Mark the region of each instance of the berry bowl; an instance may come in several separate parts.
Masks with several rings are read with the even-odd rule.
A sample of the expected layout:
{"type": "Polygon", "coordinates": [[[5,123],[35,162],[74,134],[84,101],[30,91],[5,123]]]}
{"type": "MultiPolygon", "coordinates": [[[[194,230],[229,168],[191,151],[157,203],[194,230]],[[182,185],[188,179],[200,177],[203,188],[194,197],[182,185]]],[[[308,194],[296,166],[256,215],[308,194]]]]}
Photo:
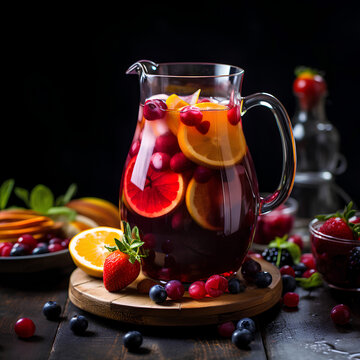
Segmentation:
{"type": "Polygon", "coordinates": [[[260,215],[258,217],[257,225],[255,234],[254,239],[254,244],[265,245],[269,244],[273,240],[277,237],[282,237],[285,235],[290,233],[293,228],[298,207],[298,202],[293,198],[288,198],[286,202],[274,210],[266,214],[260,215]]]}
{"type": "MultiPolygon", "coordinates": [[[[332,236],[325,234],[319,230],[325,221],[315,219],[310,222],[309,227],[311,247],[316,263],[316,267],[330,287],[342,290],[355,291],[360,291],[360,240],[350,240],[332,236]]],[[[360,216],[360,213],[356,215],[360,216]]]]}

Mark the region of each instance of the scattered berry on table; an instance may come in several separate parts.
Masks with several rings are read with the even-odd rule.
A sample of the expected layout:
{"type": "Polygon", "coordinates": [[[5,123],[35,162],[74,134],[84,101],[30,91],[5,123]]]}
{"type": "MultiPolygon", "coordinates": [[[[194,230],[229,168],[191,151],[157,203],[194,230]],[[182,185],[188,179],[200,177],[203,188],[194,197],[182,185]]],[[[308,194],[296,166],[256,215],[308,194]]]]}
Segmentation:
{"type": "Polygon", "coordinates": [[[207,293],[210,297],[217,297],[223,294],[228,288],[228,283],[226,279],[222,276],[218,275],[213,275],[208,278],[208,279],[205,284],[205,288],[207,293]]]}
{"type": "Polygon", "coordinates": [[[43,313],[48,320],[58,320],[61,313],[61,307],[57,302],[53,301],[49,301],[45,303],[43,307],[43,313]]]}
{"type": "Polygon", "coordinates": [[[245,329],[251,332],[251,333],[255,334],[256,328],[255,322],[250,318],[242,318],[244,319],[239,320],[236,326],[237,329],[245,329]]]}
{"type": "Polygon", "coordinates": [[[158,304],[164,303],[167,297],[167,293],[164,287],[158,284],[156,285],[155,285],[150,288],[149,295],[152,301],[153,301],[158,304]]]}
{"type": "Polygon", "coordinates": [[[293,268],[295,272],[295,277],[302,277],[302,274],[308,269],[306,265],[304,263],[300,262],[299,263],[294,265],[293,268]]]}
{"type": "Polygon", "coordinates": [[[262,255],[264,259],[265,260],[275,265],[277,264],[278,257],[279,251],[281,251],[279,267],[281,267],[285,265],[289,265],[291,266],[293,265],[293,261],[292,257],[290,253],[287,249],[269,248],[268,248],[263,251],[262,255]]]}
{"type": "Polygon", "coordinates": [[[261,264],[256,261],[250,258],[247,258],[244,262],[241,267],[241,273],[244,279],[249,282],[253,282],[257,273],[259,273],[261,270],[261,264]]]}
{"type": "Polygon", "coordinates": [[[217,327],[217,331],[220,336],[226,338],[231,338],[232,335],[235,329],[235,326],[233,322],[229,321],[218,325],[217,327]]]}
{"type": "Polygon", "coordinates": [[[165,285],[165,289],[168,297],[173,300],[177,300],[181,298],[184,294],[185,290],[183,284],[178,280],[171,280],[165,285]]]}
{"type": "Polygon", "coordinates": [[[34,323],[31,319],[27,318],[20,318],[16,323],[14,327],[15,333],[21,338],[29,338],[33,336],[35,332],[36,328],[34,323]]]}
{"type": "Polygon", "coordinates": [[[205,282],[201,281],[194,281],[189,287],[188,291],[190,296],[194,299],[198,300],[204,298],[206,295],[205,282]]]}
{"type": "Polygon", "coordinates": [[[302,237],[301,236],[297,234],[294,234],[290,236],[287,241],[290,242],[294,243],[299,246],[300,249],[303,250],[303,246],[304,246],[302,237]]]}
{"type": "Polygon", "coordinates": [[[299,303],[299,295],[296,293],[292,292],[288,292],[284,294],[283,299],[283,303],[286,307],[293,308],[297,307],[299,303]]]}
{"type": "Polygon", "coordinates": [[[70,328],[72,332],[78,335],[84,334],[87,329],[88,325],[88,321],[84,316],[80,315],[74,315],[70,320],[70,328]]]}
{"type": "Polygon", "coordinates": [[[254,334],[248,330],[246,329],[238,329],[234,331],[231,338],[233,344],[239,348],[246,348],[254,339],[254,334]]]}
{"type": "Polygon", "coordinates": [[[123,337],[123,343],[126,348],[131,351],[137,350],[141,346],[143,341],[143,337],[141,333],[138,331],[128,331],[123,337]]]}
{"type": "Polygon", "coordinates": [[[269,286],[272,282],[272,276],[269,272],[263,271],[258,273],[257,273],[254,280],[255,285],[260,288],[265,288],[269,286]]]}
{"type": "Polygon", "coordinates": [[[293,292],[296,288],[297,286],[296,279],[292,276],[285,274],[286,275],[282,275],[283,293],[284,294],[288,292],[293,292]]]}
{"type": "Polygon", "coordinates": [[[341,304],[339,304],[334,307],[331,311],[330,315],[333,322],[338,325],[343,325],[347,324],[350,320],[351,318],[351,314],[350,309],[347,305],[341,304]]]}
{"type": "Polygon", "coordinates": [[[301,255],[300,262],[304,264],[307,268],[308,269],[315,269],[316,267],[316,265],[314,257],[312,253],[305,253],[301,255]]]}
{"type": "Polygon", "coordinates": [[[290,266],[288,265],[284,265],[284,266],[280,268],[280,271],[281,275],[289,275],[293,277],[295,277],[295,273],[294,269],[290,266]]]}
{"type": "Polygon", "coordinates": [[[316,273],[317,272],[316,269],[309,269],[305,271],[302,275],[303,278],[310,278],[312,274],[316,273]]]}
{"type": "Polygon", "coordinates": [[[240,280],[236,278],[233,278],[228,281],[228,289],[231,294],[238,294],[244,292],[246,287],[245,286],[240,280]]]}

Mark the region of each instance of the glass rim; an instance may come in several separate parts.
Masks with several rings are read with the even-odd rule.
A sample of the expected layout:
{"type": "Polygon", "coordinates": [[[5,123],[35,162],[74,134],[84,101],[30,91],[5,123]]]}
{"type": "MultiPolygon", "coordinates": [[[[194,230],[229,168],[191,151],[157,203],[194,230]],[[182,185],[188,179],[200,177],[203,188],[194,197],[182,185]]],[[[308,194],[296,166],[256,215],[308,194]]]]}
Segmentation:
{"type": "Polygon", "coordinates": [[[147,77],[171,78],[216,78],[233,77],[241,75],[244,73],[244,69],[237,66],[228,64],[211,62],[163,62],[159,63],[155,63],[157,67],[164,66],[175,66],[184,65],[203,66],[201,65],[208,66],[225,66],[229,68],[233,68],[237,71],[231,74],[209,75],[180,75],[158,74],[153,74],[146,72],[143,74],[147,77]]]}
{"type": "Polygon", "coordinates": [[[310,234],[311,234],[331,242],[338,242],[357,245],[360,246],[360,241],[358,240],[351,240],[339,238],[328,235],[325,234],[316,229],[315,229],[314,225],[318,223],[323,223],[324,221],[314,218],[309,224],[309,230],[310,234]]]}

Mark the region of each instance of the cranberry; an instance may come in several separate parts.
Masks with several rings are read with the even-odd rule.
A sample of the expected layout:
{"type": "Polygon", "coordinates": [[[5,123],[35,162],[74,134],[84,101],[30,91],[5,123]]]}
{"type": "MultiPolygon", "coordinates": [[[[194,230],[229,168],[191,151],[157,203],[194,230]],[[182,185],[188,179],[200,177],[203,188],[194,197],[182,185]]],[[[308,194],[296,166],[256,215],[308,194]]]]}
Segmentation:
{"type": "Polygon", "coordinates": [[[286,307],[293,308],[297,307],[299,302],[299,296],[297,293],[291,292],[289,292],[285,294],[283,298],[283,303],[286,307]]]}
{"type": "Polygon", "coordinates": [[[330,315],[333,322],[338,325],[344,325],[348,323],[350,321],[351,317],[350,308],[347,306],[343,304],[339,304],[334,307],[331,311],[330,315]]]}
{"type": "Polygon", "coordinates": [[[7,245],[3,247],[2,248],[0,252],[1,257],[9,257],[12,249],[13,245],[7,245]]]}
{"type": "Polygon", "coordinates": [[[61,244],[63,240],[62,238],[55,237],[49,240],[49,244],[61,244]]]}
{"type": "Polygon", "coordinates": [[[53,244],[49,244],[48,249],[48,250],[50,253],[55,252],[62,250],[64,250],[64,248],[60,245],[62,244],[54,243],[53,244]]]}
{"type": "Polygon", "coordinates": [[[236,105],[229,109],[227,113],[228,121],[229,121],[231,125],[237,125],[240,121],[241,117],[240,110],[240,106],[236,105]]]}
{"type": "Polygon", "coordinates": [[[67,238],[65,239],[61,242],[61,246],[64,248],[68,248],[70,241],[70,240],[71,239],[67,238]]]}
{"type": "Polygon", "coordinates": [[[167,107],[166,103],[162,100],[158,99],[150,99],[152,100],[147,100],[144,105],[143,115],[145,119],[151,121],[163,118],[165,116],[165,112],[167,108],[167,107]]]}
{"type": "Polygon", "coordinates": [[[1,255],[1,250],[5,247],[9,246],[12,247],[13,245],[13,243],[9,242],[3,242],[1,243],[0,244],[0,253],[1,255]]]}
{"type": "Polygon", "coordinates": [[[36,328],[34,323],[31,319],[27,318],[20,318],[16,323],[14,327],[15,333],[21,338],[29,338],[33,336],[36,328]]]}
{"type": "Polygon", "coordinates": [[[312,274],[314,274],[316,271],[316,269],[309,269],[305,271],[302,276],[304,278],[310,278],[312,274]]]}
{"type": "Polygon", "coordinates": [[[161,135],[157,137],[155,143],[154,152],[162,152],[170,155],[170,156],[176,153],[180,150],[179,147],[177,138],[173,133],[169,132],[166,133],[161,135]]]}
{"type": "Polygon", "coordinates": [[[290,266],[288,265],[284,265],[284,266],[280,268],[280,271],[281,275],[289,275],[293,277],[295,277],[295,273],[294,269],[290,266]]]}
{"type": "Polygon", "coordinates": [[[140,144],[141,144],[139,140],[135,141],[134,141],[131,146],[130,149],[129,153],[131,157],[132,157],[138,154],[140,148],[140,144]]]}
{"type": "Polygon", "coordinates": [[[217,331],[220,336],[226,338],[231,338],[232,334],[235,330],[235,326],[233,322],[229,321],[218,325],[217,327],[217,331]]]}
{"type": "Polygon", "coordinates": [[[37,246],[37,242],[33,236],[29,234],[24,234],[18,238],[17,243],[20,243],[24,245],[24,244],[28,246],[30,252],[37,246]]]}
{"type": "Polygon", "coordinates": [[[181,173],[187,170],[192,166],[192,162],[188,159],[186,157],[182,152],[179,152],[174,155],[173,156],[170,161],[170,169],[177,173],[181,173]]]}
{"type": "Polygon", "coordinates": [[[197,299],[198,300],[204,298],[206,295],[205,283],[202,281],[194,281],[190,286],[188,290],[189,294],[193,299],[197,299]]]}
{"type": "Polygon", "coordinates": [[[165,285],[165,289],[168,297],[173,300],[177,300],[181,298],[183,295],[185,290],[183,284],[178,280],[171,280],[165,285]]]}
{"type": "Polygon", "coordinates": [[[170,155],[167,154],[162,152],[157,152],[153,154],[151,158],[150,164],[154,170],[159,171],[163,171],[168,169],[170,165],[170,155]]]}
{"type": "Polygon", "coordinates": [[[196,125],[196,129],[202,134],[204,135],[208,133],[210,126],[210,122],[208,121],[202,121],[202,122],[196,125]]]}
{"type": "Polygon", "coordinates": [[[194,106],[185,106],[180,112],[180,119],[185,125],[190,126],[195,126],[201,123],[203,116],[202,112],[201,111],[198,107],[194,106]]]}
{"type": "Polygon", "coordinates": [[[205,288],[208,295],[212,297],[217,297],[223,294],[228,288],[228,283],[226,279],[222,276],[218,275],[211,275],[213,276],[209,277],[205,284],[205,288]]]}
{"type": "Polygon", "coordinates": [[[212,176],[214,172],[213,170],[203,166],[197,166],[194,172],[194,179],[199,183],[205,183],[209,181],[212,176]]]}
{"type": "Polygon", "coordinates": [[[149,233],[145,235],[144,235],[143,239],[142,239],[144,243],[143,247],[146,249],[150,249],[154,248],[156,244],[156,240],[154,235],[150,233],[149,233]]]}
{"type": "Polygon", "coordinates": [[[288,242],[290,242],[294,243],[299,246],[300,250],[303,250],[303,241],[301,236],[297,234],[295,234],[291,235],[288,239],[288,242]]]}
{"type": "Polygon", "coordinates": [[[316,267],[315,259],[314,258],[313,254],[309,253],[305,253],[301,255],[300,262],[304,263],[308,269],[315,269],[316,267]]]}

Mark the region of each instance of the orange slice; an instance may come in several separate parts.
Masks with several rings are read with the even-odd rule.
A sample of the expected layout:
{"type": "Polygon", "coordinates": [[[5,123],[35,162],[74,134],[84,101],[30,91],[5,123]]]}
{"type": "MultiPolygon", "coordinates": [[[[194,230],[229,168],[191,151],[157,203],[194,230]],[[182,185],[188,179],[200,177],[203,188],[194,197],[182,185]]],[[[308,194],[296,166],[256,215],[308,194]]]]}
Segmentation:
{"type": "Polygon", "coordinates": [[[241,123],[234,125],[230,124],[227,118],[227,107],[220,104],[208,102],[198,103],[194,105],[202,110],[203,114],[203,121],[208,121],[210,124],[209,131],[205,134],[200,133],[195,127],[190,127],[180,123],[177,135],[180,148],[185,155],[191,160],[198,164],[212,168],[220,168],[234,165],[242,159],[246,152],[246,143],[243,132],[241,123]]]}
{"type": "Polygon", "coordinates": [[[209,230],[215,231],[223,229],[223,215],[222,217],[223,198],[221,182],[217,176],[213,176],[207,183],[197,183],[194,178],[189,183],[186,193],[186,197],[185,197],[187,209],[194,221],[202,227],[209,230]]]}
{"type": "Polygon", "coordinates": [[[133,211],[142,216],[149,218],[154,218],[162,216],[168,213],[177,207],[184,197],[185,189],[184,179],[182,175],[169,170],[163,171],[156,171],[150,166],[148,170],[144,190],[142,190],[130,181],[135,164],[136,158],[135,156],[130,162],[125,172],[124,179],[124,195],[127,204],[133,211]]]}
{"type": "Polygon", "coordinates": [[[75,264],[86,273],[92,276],[99,277],[101,278],[103,274],[103,266],[105,259],[110,253],[103,245],[114,246],[115,244],[114,238],[121,239],[124,233],[120,229],[108,227],[96,227],[80,232],[71,239],[69,246],[69,250],[72,258],[75,264]]]}

